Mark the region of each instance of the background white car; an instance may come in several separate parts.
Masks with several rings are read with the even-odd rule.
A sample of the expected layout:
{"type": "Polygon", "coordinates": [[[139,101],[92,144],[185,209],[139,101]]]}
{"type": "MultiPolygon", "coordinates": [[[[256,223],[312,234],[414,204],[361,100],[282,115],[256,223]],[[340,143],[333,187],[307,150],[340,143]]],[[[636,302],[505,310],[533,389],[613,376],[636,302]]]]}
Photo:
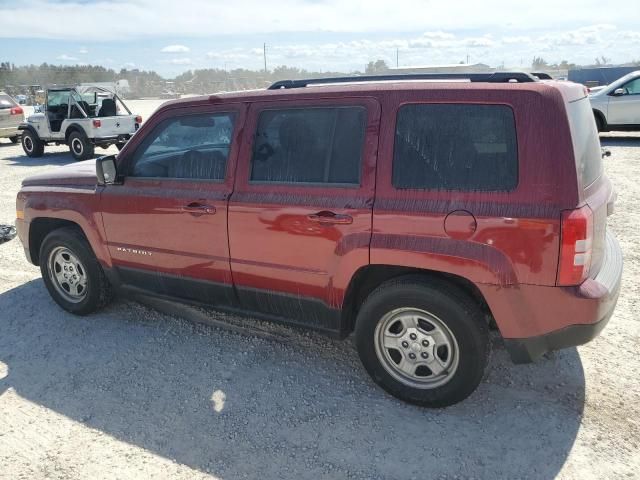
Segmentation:
{"type": "Polygon", "coordinates": [[[626,75],[597,91],[591,91],[590,99],[599,131],[611,131],[615,130],[626,131],[640,130],[640,71],[635,71],[626,75]]]}
{"type": "Polygon", "coordinates": [[[12,143],[17,143],[20,137],[20,132],[18,127],[24,120],[23,110],[13,98],[4,92],[0,91],[0,138],[6,138],[10,139],[12,143]]]}

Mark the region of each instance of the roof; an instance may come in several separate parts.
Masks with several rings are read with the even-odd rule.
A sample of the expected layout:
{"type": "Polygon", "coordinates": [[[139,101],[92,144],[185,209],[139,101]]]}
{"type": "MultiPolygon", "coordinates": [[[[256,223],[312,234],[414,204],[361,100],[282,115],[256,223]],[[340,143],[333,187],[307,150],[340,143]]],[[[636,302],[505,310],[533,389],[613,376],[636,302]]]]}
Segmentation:
{"type": "Polygon", "coordinates": [[[206,103],[282,100],[287,99],[312,99],[321,96],[327,98],[347,95],[352,96],[366,96],[389,92],[416,91],[434,91],[465,92],[470,91],[501,92],[506,90],[535,92],[541,95],[552,95],[559,90],[568,99],[573,99],[584,96],[582,85],[575,84],[571,82],[549,81],[540,81],[525,83],[498,83],[468,82],[457,80],[444,81],[405,80],[401,81],[374,81],[332,84],[324,85],[312,85],[301,88],[279,89],[271,90],[267,89],[219,93],[172,100],[165,103],[161,108],[179,106],[199,105],[206,103]]]}

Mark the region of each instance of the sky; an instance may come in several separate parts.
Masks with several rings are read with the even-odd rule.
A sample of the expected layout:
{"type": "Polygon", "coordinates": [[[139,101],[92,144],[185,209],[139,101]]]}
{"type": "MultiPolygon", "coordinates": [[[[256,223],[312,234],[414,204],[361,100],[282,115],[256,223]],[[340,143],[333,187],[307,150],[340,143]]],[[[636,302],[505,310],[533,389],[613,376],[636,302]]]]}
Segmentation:
{"type": "Polygon", "coordinates": [[[362,71],[370,60],[383,59],[391,66],[402,66],[450,64],[463,61],[515,68],[529,67],[534,56],[541,56],[550,64],[566,60],[572,63],[589,64],[602,55],[615,64],[640,59],[640,5],[634,0],[618,7],[601,0],[538,0],[534,1],[472,0],[226,0],[0,0],[0,59],[19,65],[44,62],[63,65],[96,64],[115,69],[135,68],[155,71],[168,78],[192,68],[263,69],[263,46],[266,42],[267,68],[284,65],[319,71],[362,71]]]}

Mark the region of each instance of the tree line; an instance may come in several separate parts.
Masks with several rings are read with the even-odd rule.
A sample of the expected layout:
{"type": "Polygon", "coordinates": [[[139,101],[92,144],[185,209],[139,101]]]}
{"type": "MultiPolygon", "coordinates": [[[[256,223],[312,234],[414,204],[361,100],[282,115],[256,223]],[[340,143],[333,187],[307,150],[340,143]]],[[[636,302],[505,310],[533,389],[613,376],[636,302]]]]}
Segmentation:
{"type": "MultiPolygon", "coordinates": [[[[156,72],[136,69],[122,69],[118,70],[92,65],[81,65],[67,66],[47,64],[17,66],[9,62],[0,62],[0,89],[9,90],[12,94],[27,93],[28,87],[34,85],[40,86],[100,82],[114,82],[118,80],[127,80],[130,87],[129,97],[155,96],[166,90],[172,90],[178,93],[190,93],[201,94],[222,91],[262,88],[276,81],[286,79],[314,78],[345,75],[347,72],[331,71],[318,72],[282,65],[268,71],[239,68],[230,70],[216,68],[189,70],[172,79],[165,79],[156,72]]],[[[580,67],[565,60],[555,64],[548,63],[543,57],[535,56],[530,65],[535,70],[565,70],[580,67]]],[[[349,75],[366,74],[383,74],[389,72],[389,67],[384,59],[368,62],[363,72],[357,71],[348,73],[349,75]]],[[[609,64],[610,60],[604,56],[596,59],[592,66],[604,66],[609,64]]],[[[635,60],[625,65],[640,65],[640,61],[635,60]]]]}

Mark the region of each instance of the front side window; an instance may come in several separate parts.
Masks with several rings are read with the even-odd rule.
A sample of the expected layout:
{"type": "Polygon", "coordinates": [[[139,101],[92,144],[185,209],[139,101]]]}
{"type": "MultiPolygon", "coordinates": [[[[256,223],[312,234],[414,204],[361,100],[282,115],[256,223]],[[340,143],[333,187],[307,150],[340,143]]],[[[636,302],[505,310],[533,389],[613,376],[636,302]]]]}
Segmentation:
{"type": "Polygon", "coordinates": [[[517,185],[518,163],[515,122],[511,108],[501,105],[429,104],[404,105],[397,114],[393,167],[393,185],[400,189],[418,189],[480,191],[511,191],[517,185]]]}
{"type": "Polygon", "coordinates": [[[225,176],[226,166],[233,135],[234,113],[218,113],[183,116],[165,120],[158,125],[139,146],[134,156],[130,176],[139,177],[148,177],[223,180],[225,176]]]}
{"type": "Polygon", "coordinates": [[[250,180],[255,183],[273,182],[277,183],[328,184],[359,185],[360,179],[360,170],[366,119],[366,111],[364,107],[351,107],[307,108],[280,110],[267,110],[260,113],[254,144],[252,159],[250,180]]]}
{"type": "Polygon", "coordinates": [[[640,78],[637,78],[625,84],[622,88],[624,88],[624,93],[630,95],[635,95],[640,94],[640,78]]]}

